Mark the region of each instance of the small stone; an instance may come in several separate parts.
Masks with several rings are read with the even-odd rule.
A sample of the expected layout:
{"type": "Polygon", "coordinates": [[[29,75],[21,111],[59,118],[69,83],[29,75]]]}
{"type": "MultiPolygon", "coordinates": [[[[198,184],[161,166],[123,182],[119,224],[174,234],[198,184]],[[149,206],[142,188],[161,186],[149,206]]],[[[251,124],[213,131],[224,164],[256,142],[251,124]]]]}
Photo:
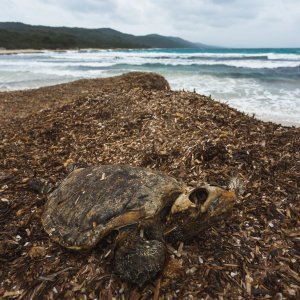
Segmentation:
{"type": "Polygon", "coordinates": [[[186,269],[186,274],[194,274],[197,270],[197,268],[195,267],[193,267],[191,268],[187,270],[186,269]]]}
{"type": "Polygon", "coordinates": [[[236,272],[232,272],[231,271],[230,276],[233,277],[237,276],[238,273],[236,272]]]}

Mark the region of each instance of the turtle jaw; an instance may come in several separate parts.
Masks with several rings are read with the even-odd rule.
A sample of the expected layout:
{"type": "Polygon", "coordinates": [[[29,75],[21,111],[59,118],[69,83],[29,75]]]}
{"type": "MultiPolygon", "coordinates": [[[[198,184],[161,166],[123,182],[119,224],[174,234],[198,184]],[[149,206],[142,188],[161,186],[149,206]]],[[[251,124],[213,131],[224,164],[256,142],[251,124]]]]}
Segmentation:
{"type": "Polygon", "coordinates": [[[235,192],[226,190],[219,188],[218,189],[217,194],[218,194],[215,198],[209,199],[201,206],[201,213],[205,213],[211,218],[220,216],[225,214],[231,211],[236,201],[236,196],[235,192]]]}
{"type": "Polygon", "coordinates": [[[171,208],[171,213],[174,214],[181,212],[182,212],[189,209],[190,208],[196,208],[196,204],[191,201],[188,194],[183,193],[182,195],[181,193],[174,203],[171,208]]]}

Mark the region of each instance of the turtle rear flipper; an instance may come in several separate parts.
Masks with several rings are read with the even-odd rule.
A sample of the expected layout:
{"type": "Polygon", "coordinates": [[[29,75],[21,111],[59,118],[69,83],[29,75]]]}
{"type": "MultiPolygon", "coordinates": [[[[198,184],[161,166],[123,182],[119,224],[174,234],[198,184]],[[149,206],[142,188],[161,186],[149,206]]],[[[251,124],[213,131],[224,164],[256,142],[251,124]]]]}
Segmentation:
{"type": "Polygon", "coordinates": [[[147,282],[152,280],[163,269],[166,258],[166,248],[165,243],[157,240],[148,240],[138,235],[130,234],[123,239],[122,239],[115,253],[114,262],[114,270],[122,279],[137,284],[140,288],[147,282]]]}
{"type": "Polygon", "coordinates": [[[90,166],[87,163],[83,162],[77,162],[75,163],[69,163],[65,165],[66,170],[68,174],[69,174],[75,170],[77,169],[86,168],[90,166]]]}

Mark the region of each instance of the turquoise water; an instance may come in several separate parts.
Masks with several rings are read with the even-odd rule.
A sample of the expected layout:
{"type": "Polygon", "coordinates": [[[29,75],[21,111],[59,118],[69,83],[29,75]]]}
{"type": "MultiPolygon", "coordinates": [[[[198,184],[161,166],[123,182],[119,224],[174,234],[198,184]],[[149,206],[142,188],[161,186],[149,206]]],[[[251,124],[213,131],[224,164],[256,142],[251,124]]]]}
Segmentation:
{"type": "Polygon", "coordinates": [[[202,49],[157,49],[135,50],[93,50],[58,52],[46,52],[33,54],[0,55],[0,90],[10,90],[31,88],[71,81],[81,78],[105,77],[120,74],[131,71],[150,71],[159,73],[166,77],[173,89],[195,90],[199,93],[210,95],[217,100],[226,102],[233,107],[263,119],[286,124],[295,123],[300,124],[300,49],[202,49]]]}

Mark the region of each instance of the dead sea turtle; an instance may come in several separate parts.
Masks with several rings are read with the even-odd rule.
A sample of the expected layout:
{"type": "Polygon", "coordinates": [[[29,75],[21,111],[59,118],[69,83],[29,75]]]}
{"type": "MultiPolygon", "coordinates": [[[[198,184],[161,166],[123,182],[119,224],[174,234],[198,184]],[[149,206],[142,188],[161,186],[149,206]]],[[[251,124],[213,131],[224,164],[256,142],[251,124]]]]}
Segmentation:
{"type": "Polygon", "coordinates": [[[165,237],[174,232],[185,232],[179,230],[187,228],[190,235],[197,235],[205,222],[216,219],[232,208],[236,197],[234,192],[215,186],[205,185],[192,190],[173,178],[164,174],[150,169],[127,166],[103,165],[76,169],[68,175],[54,191],[49,194],[42,218],[42,223],[45,230],[54,241],[69,249],[90,249],[97,245],[102,239],[113,231],[118,232],[114,254],[114,271],[122,278],[141,286],[147,281],[152,279],[157,273],[163,269],[166,257],[165,237]]]}

